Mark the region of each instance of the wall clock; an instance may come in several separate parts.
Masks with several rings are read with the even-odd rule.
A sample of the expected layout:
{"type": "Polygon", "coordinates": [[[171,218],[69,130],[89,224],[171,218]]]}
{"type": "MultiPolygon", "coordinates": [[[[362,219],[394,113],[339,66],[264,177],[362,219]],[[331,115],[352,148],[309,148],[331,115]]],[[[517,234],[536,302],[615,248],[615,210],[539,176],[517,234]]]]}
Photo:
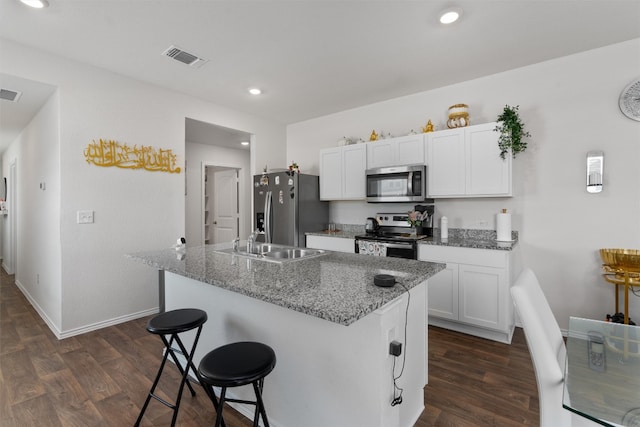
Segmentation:
{"type": "Polygon", "coordinates": [[[640,122],[640,78],[637,78],[624,88],[619,97],[619,106],[623,114],[629,118],[640,122]]]}

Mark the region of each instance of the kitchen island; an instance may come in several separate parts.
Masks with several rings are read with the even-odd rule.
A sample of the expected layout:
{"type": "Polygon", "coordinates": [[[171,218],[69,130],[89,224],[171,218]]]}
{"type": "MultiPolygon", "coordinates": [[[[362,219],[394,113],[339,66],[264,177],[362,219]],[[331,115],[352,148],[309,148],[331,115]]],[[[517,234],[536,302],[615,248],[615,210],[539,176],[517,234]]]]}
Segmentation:
{"type": "MultiPolygon", "coordinates": [[[[423,391],[427,378],[426,281],[444,268],[443,264],[330,252],[317,256],[282,262],[273,262],[220,252],[222,245],[208,245],[180,251],[171,249],[128,255],[133,259],[143,262],[163,272],[164,282],[164,302],[166,310],[188,307],[201,308],[209,314],[195,356],[196,364],[211,349],[232,342],[247,340],[260,341],[272,347],[277,355],[277,368],[266,378],[264,397],[270,423],[275,426],[330,426],[334,427],[381,426],[412,426],[424,409],[423,391]],[[376,274],[392,274],[399,283],[389,288],[376,287],[372,281],[376,274]],[[389,343],[394,340],[402,343],[402,355],[395,360],[389,353],[389,343]],[[400,394],[393,381],[402,373],[395,383],[402,390],[402,404],[391,406],[391,401],[400,394]]],[[[248,388],[233,389],[235,397],[252,399],[252,391],[248,388]]],[[[253,408],[240,405],[237,409],[252,418],[253,408]]],[[[194,339],[187,334],[186,342],[194,339]]]]}

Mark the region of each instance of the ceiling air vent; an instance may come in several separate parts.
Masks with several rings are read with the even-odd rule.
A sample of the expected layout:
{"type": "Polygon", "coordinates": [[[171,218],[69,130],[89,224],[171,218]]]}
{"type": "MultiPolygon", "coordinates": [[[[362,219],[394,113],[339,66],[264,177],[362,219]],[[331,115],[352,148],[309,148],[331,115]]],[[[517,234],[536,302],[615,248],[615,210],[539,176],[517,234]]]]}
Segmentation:
{"type": "Polygon", "coordinates": [[[164,56],[167,56],[189,66],[198,68],[205,64],[208,60],[198,57],[198,56],[185,51],[175,46],[171,46],[165,51],[163,53],[164,56]]]}
{"type": "Polygon", "coordinates": [[[13,102],[17,102],[21,96],[23,94],[20,92],[6,89],[2,88],[1,90],[0,88],[0,99],[1,99],[13,102]]]}

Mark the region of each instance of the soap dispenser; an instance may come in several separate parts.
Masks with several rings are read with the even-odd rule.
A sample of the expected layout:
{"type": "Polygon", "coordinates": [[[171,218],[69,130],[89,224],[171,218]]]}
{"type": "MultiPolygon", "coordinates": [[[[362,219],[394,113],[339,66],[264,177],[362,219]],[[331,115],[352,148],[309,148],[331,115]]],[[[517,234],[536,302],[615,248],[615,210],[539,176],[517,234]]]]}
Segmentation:
{"type": "Polygon", "coordinates": [[[442,239],[448,239],[448,220],[446,216],[442,216],[441,218],[440,237],[442,239]]]}

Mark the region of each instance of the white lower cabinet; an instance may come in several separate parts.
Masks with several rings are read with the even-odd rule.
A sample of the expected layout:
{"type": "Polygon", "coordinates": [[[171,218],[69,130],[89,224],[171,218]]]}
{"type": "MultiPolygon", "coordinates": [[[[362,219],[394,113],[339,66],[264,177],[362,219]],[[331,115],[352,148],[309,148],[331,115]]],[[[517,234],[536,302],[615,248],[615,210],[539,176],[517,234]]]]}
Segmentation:
{"type": "Polygon", "coordinates": [[[308,248],[329,250],[338,252],[355,253],[355,240],[347,238],[323,236],[311,235],[306,235],[306,247],[308,248]]]}
{"type": "Polygon", "coordinates": [[[445,328],[510,344],[515,324],[513,306],[510,294],[510,288],[513,277],[513,257],[511,251],[465,248],[431,245],[419,245],[419,260],[446,263],[446,269],[429,279],[428,288],[428,324],[445,328]]]}

